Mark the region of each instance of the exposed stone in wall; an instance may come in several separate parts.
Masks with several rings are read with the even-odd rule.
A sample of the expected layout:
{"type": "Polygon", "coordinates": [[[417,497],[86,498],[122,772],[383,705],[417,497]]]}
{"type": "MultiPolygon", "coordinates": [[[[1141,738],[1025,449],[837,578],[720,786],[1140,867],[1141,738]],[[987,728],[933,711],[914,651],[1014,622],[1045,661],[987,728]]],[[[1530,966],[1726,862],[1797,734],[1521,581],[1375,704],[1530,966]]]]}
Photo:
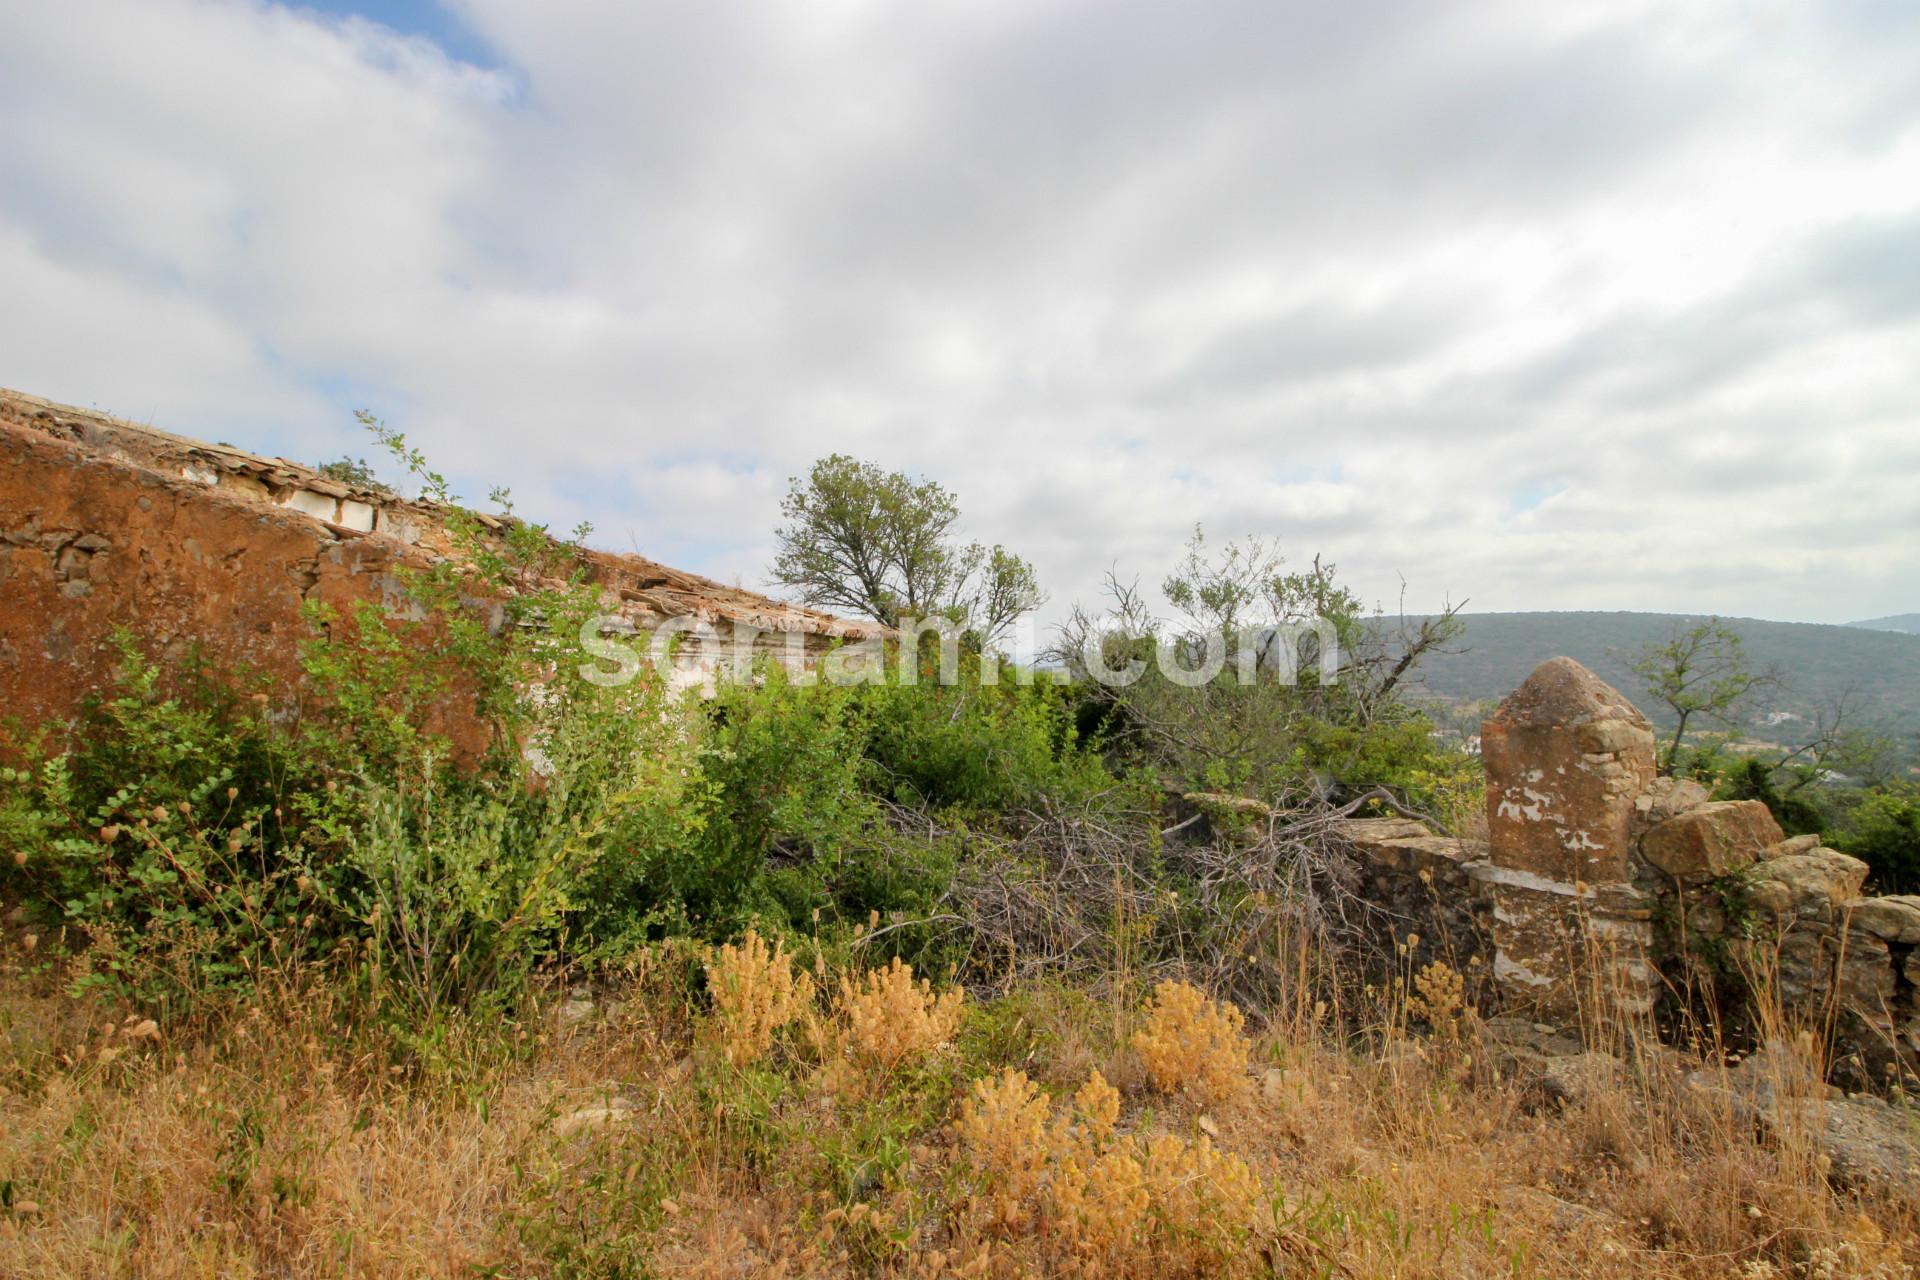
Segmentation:
{"type": "MultiPolygon", "coordinates": [[[[344,610],[366,599],[400,610],[406,603],[398,573],[454,553],[442,508],[340,483],[298,464],[213,445],[13,392],[0,391],[0,713],[28,728],[72,717],[88,694],[110,683],[115,657],[110,636],[123,625],[162,663],[178,663],[196,648],[213,669],[251,668],[289,692],[299,684],[299,646],[310,630],[302,607],[316,600],[344,610]]],[[[883,634],[876,628],[801,609],[636,557],[588,551],[582,555],[588,580],[600,585],[620,626],[642,637],[675,618],[706,623],[709,639],[691,633],[676,654],[679,682],[700,684],[734,656],[734,640],[754,632],[746,652],[811,662],[836,640],[860,640],[883,634]]],[[[459,741],[464,727],[445,725],[459,741]]]]}
{"type": "Polygon", "coordinates": [[[1860,897],[1869,867],[1851,856],[1801,840],[1779,842],[1762,852],[1756,864],[1724,881],[1724,892],[1739,909],[1740,919],[1712,920],[1688,936],[1697,951],[1729,954],[1739,967],[1741,982],[1773,987],[1789,1016],[1813,1031],[1831,1029],[1835,1075],[1856,1087],[1901,1087],[1911,1093],[1920,1087],[1920,902],[1912,896],[1860,897]]]}
{"type": "Polygon", "coordinates": [[[1850,899],[1844,907],[1849,927],[1869,934],[1894,945],[1913,946],[1920,944],[1920,895],[1899,895],[1879,898],[1850,899]]]}
{"type": "Polygon", "coordinates": [[[1645,1009],[1651,1002],[1654,978],[1644,959],[1651,936],[1652,903],[1636,884],[1641,872],[1632,844],[1640,797],[1654,783],[1654,737],[1649,723],[1623,696],[1571,659],[1555,658],[1539,667],[1482,725],[1482,756],[1487,778],[1488,815],[1495,974],[1504,1003],[1548,1019],[1569,1019],[1600,1004],[1645,1009]]]}
{"type": "Polygon", "coordinates": [[[1756,990],[1796,1028],[1831,1035],[1835,1075],[1857,1086],[1920,1088],[1920,897],[1862,898],[1868,866],[1807,836],[1788,839],[1758,801],[1712,802],[1697,782],[1654,777],[1652,736],[1645,720],[1625,699],[1569,659],[1557,659],[1540,667],[1483,726],[1492,856],[1469,893],[1491,892],[1494,963],[1503,1003],[1566,1024],[1579,1014],[1589,991],[1625,992],[1630,1008],[1707,995],[1731,1003],[1717,1009],[1732,1031],[1758,1036],[1778,1029],[1756,1015],[1750,1001],[1756,990]]]}
{"type": "Polygon", "coordinates": [[[1768,1033],[1749,1002],[1758,990],[1799,1028],[1831,1035],[1836,1075],[1860,1087],[1920,1084],[1920,898],[1861,898],[1868,866],[1807,836],[1788,839],[1758,801],[1712,802],[1697,782],[1654,777],[1653,737],[1644,718],[1620,695],[1570,660],[1556,659],[1540,667],[1483,725],[1482,744],[1488,789],[1491,865],[1480,875],[1490,883],[1495,970],[1504,1003],[1565,1024],[1578,1015],[1588,992],[1625,992],[1632,1007],[1707,995],[1733,1004],[1717,1010],[1734,1032],[1768,1033]]]}
{"type": "Polygon", "coordinates": [[[1634,829],[1636,837],[1650,827],[1705,804],[1709,801],[1709,791],[1700,783],[1692,779],[1658,776],[1634,801],[1634,829]]]}
{"type": "Polygon", "coordinates": [[[1482,842],[1437,836],[1420,822],[1397,818],[1346,820],[1336,825],[1335,833],[1355,857],[1359,872],[1359,892],[1377,912],[1395,944],[1417,937],[1410,960],[1417,967],[1439,959],[1460,970],[1489,970],[1493,956],[1491,925],[1493,901],[1485,874],[1489,864],[1488,847],[1482,842]]]}
{"type": "Polygon", "coordinates": [[[1870,870],[1864,862],[1843,853],[1817,846],[1803,849],[1793,848],[1783,842],[1763,851],[1758,864],[1741,880],[1746,903],[1776,923],[1804,922],[1830,927],[1847,903],[1856,898],[1870,870]]]}
{"type": "Polygon", "coordinates": [[[1639,849],[1648,864],[1669,876],[1684,881],[1708,879],[1736,872],[1758,861],[1761,852],[1785,838],[1784,834],[1764,804],[1756,800],[1702,803],[1653,826],[1641,836],[1639,849]]]}

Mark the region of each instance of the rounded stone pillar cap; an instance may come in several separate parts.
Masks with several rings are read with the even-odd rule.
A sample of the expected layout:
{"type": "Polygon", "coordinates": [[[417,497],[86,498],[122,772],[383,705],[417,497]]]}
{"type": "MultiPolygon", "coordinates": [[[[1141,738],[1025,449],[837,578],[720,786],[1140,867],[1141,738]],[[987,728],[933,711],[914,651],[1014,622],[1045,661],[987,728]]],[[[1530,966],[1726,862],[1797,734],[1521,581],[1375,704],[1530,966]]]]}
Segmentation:
{"type": "Polygon", "coordinates": [[[1517,726],[1576,725],[1602,720],[1624,720],[1640,728],[1652,728],[1643,714],[1624,696],[1577,661],[1561,655],[1540,664],[1520,686],[1497,706],[1488,723],[1517,726]]]}

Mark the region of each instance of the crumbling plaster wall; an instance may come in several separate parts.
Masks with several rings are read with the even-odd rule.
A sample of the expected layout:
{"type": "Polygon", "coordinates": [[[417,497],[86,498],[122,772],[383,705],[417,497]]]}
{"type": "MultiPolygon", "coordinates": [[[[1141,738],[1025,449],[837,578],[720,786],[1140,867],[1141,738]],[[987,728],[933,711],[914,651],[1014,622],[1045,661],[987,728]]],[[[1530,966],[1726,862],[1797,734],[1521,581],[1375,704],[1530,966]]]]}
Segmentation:
{"type": "MultiPolygon", "coordinates": [[[[441,510],[379,491],[348,486],[294,463],[180,437],[100,414],[0,389],[0,716],[27,730],[73,716],[89,693],[109,684],[115,660],[112,635],[123,626],[162,663],[179,663],[195,648],[213,670],[251,669],[289,692],[298,686],[300,645],[311,629],[303,606],[317,600],[343,611],[361,599],[404,609],[400,572],[454,553],[441,510]]],[[[833,644],[882,636],[877,628],[805,610],[631,556],[582,552],[588,579],[603,588],[614,624],[643,638],[672,619],[702,622],[675,650],[676,681],[700,685],[741,651],[810,663],[833,644]]],[[[479,730],[456,720],[446,726],[458,742],[479,730]]]]}

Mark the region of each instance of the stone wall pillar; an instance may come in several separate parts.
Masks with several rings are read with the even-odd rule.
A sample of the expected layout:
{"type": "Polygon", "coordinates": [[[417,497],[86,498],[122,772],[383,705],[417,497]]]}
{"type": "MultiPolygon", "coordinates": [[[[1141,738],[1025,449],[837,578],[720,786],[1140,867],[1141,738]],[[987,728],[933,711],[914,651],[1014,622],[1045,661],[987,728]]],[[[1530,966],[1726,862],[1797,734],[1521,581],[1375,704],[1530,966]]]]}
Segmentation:
{"type": "Polygon", "coordinates": [[[1542,664],[1482,725],[1491,857],[1483,875],[1492,888],[1495,974],[1504,1005],[1566,1024],[1586,1013],[1589,1019],[1651,1007],[1654,978],[1645,958],[1651,939],[1651,904],[1636,887],[1633,848],[1635,801],[1656,775],[1654,734],[1646,718],[1616,691],[1574,660],[1560,657],[1542,664]]]}

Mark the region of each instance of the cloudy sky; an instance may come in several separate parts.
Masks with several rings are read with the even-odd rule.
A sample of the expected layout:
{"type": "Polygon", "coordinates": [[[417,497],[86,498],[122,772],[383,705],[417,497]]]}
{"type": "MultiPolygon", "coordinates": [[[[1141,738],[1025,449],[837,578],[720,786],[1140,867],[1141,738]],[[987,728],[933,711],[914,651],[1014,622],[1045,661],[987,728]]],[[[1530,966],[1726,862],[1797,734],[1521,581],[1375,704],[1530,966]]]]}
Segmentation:
{"type": "Polygon", "coordinates": [[[788,477],[835,449],[933,476],[958,492],[971,533],[1031,557],[1059,606],[1091,595],[1109,565],[1157,580],[1190,528],[1276,536],[1296,559],[1325,553],[1370,597],[1420,608],[1469,597],[1473,608],[1651,608],[1829,622],[1920,609],[1920,7],[1904,0],[1750,3],[917,0],[421,0],[296,6],[248,0],[0,0],[0,384],[307,461],[368,452],[350,410],[368,406],[424,444],[470,495],[508,481],[524,512],[563,527],[590,517],[599,542],[758,587],[788,477]]]}

